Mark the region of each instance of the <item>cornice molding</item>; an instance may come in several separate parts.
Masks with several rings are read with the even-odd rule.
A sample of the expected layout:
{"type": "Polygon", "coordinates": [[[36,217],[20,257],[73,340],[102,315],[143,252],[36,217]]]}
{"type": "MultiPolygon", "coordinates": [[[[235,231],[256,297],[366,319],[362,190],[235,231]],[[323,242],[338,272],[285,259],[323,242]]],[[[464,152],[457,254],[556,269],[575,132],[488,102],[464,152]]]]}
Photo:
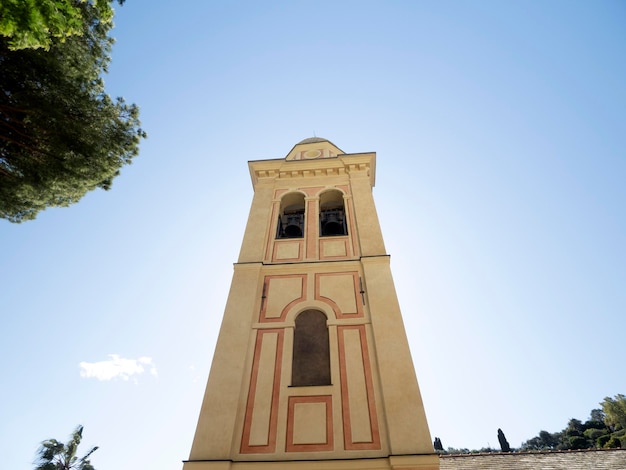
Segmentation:
{"type": "Polygon", "coordinates": [[[376,155],[374,151],[369,153],[349,154],[343,154],[336,157],[311,160],[288,161],[280,159],[249,161],[248,164],[253,187],[262,181],[291,180],[299,178],[308,178],[332,176],[354,175],[358,174],[367,176],[374,187],[375,182],[375,171],[376,155]]]}

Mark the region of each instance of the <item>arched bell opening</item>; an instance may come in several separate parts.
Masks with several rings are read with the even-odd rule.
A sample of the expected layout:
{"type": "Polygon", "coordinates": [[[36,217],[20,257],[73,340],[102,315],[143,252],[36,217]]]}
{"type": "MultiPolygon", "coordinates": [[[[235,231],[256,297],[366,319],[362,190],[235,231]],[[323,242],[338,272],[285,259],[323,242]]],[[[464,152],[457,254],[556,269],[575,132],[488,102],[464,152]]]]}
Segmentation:
{"type": "Polygon", "coordinates": [[[276,238],[302,238],[304,234],[305,208],[305,202],[304,195],[300,193],[288,193],[281,200],[280,213],[278,219],[276,238]]]}
{"type": "Polygon", "coordinates": [[[324,192],[320,196],[320,236],[337,236],[348,235],[344,204],[343,195],[340,191],[334,190],[324,192]]]}

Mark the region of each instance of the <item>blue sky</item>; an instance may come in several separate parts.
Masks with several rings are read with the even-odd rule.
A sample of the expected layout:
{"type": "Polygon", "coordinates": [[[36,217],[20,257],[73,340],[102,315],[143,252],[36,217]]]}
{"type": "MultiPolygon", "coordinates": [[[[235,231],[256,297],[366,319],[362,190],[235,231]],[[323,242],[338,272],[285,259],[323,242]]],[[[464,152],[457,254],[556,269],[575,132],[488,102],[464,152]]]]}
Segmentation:
{"type": "Polygon", "coordinates": [[[295,143],[314,134],[329,139],[348,153],[377,151],[377,179],[374,193],[431,430],[448,447],[498,447],[496,431],[501,427],[513,447],[543,430],[560,431],[570,418],[585,419],[604,397],[626,392],[623,364],[626,263],[626,27],[626,4],[616,1],[271,2],[187,1],[184,6],[145,0],[129,0],[117,10],[113,59],[106,81],[109,93],[140,105],[143,125],[149,134],[135,162],[124,170],[109,192],[96,191],[71,208],[45,210],[36,221],[15,225],[0,221],[0,237],[6,248],[0,263],[4,341],[0,342],[0,449],[7,469],[29,469],[39,441],[52,437],[64,440],[78,423],[85,425],[85,446],[100,445],[92,460],[98,470],[173,469],[188,456],[217,334],[252,195],[246,161],[284,157],[295,143]]]}

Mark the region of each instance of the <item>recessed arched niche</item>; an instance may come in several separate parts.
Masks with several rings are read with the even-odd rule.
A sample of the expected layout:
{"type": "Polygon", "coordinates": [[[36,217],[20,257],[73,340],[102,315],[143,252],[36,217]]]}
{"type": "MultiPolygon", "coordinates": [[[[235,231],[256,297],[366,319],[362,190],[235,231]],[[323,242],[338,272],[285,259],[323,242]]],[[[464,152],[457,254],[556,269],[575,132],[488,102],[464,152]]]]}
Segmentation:
{"type": "Polygon", "coordinates": [[[305,213],[305,196],[301,193],[293,192],[284,195],[281,199],[280,212],[278,219],[276,238],[302,238],[304,235],[305,213]]]}
{"type": "Polygon", "coordinates": [[[318,310],[305,310],[296,317],[294,333],[292,365],[292,386],[318,386],[331,384],[329,335],[326,315],[318,310]]]}

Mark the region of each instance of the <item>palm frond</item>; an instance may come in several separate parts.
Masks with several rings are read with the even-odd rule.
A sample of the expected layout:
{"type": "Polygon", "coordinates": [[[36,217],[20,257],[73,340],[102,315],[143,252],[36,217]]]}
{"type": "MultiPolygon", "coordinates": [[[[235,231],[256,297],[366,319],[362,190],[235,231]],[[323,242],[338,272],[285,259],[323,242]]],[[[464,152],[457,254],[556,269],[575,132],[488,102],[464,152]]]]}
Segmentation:
{"type": "Polygon", "coordinates": [[[42,442],[37,452],[37,458],[34,463],[36,466],[34,470],[95,470],[88,458],[99,448],[96,446],[92,447],[84,456],[79,459],[76,455],[79,445],[82,439],[83,426],[79,425],[72,433],[69,441],[65,444],[55,439],[49,439],[42,442]]]}

